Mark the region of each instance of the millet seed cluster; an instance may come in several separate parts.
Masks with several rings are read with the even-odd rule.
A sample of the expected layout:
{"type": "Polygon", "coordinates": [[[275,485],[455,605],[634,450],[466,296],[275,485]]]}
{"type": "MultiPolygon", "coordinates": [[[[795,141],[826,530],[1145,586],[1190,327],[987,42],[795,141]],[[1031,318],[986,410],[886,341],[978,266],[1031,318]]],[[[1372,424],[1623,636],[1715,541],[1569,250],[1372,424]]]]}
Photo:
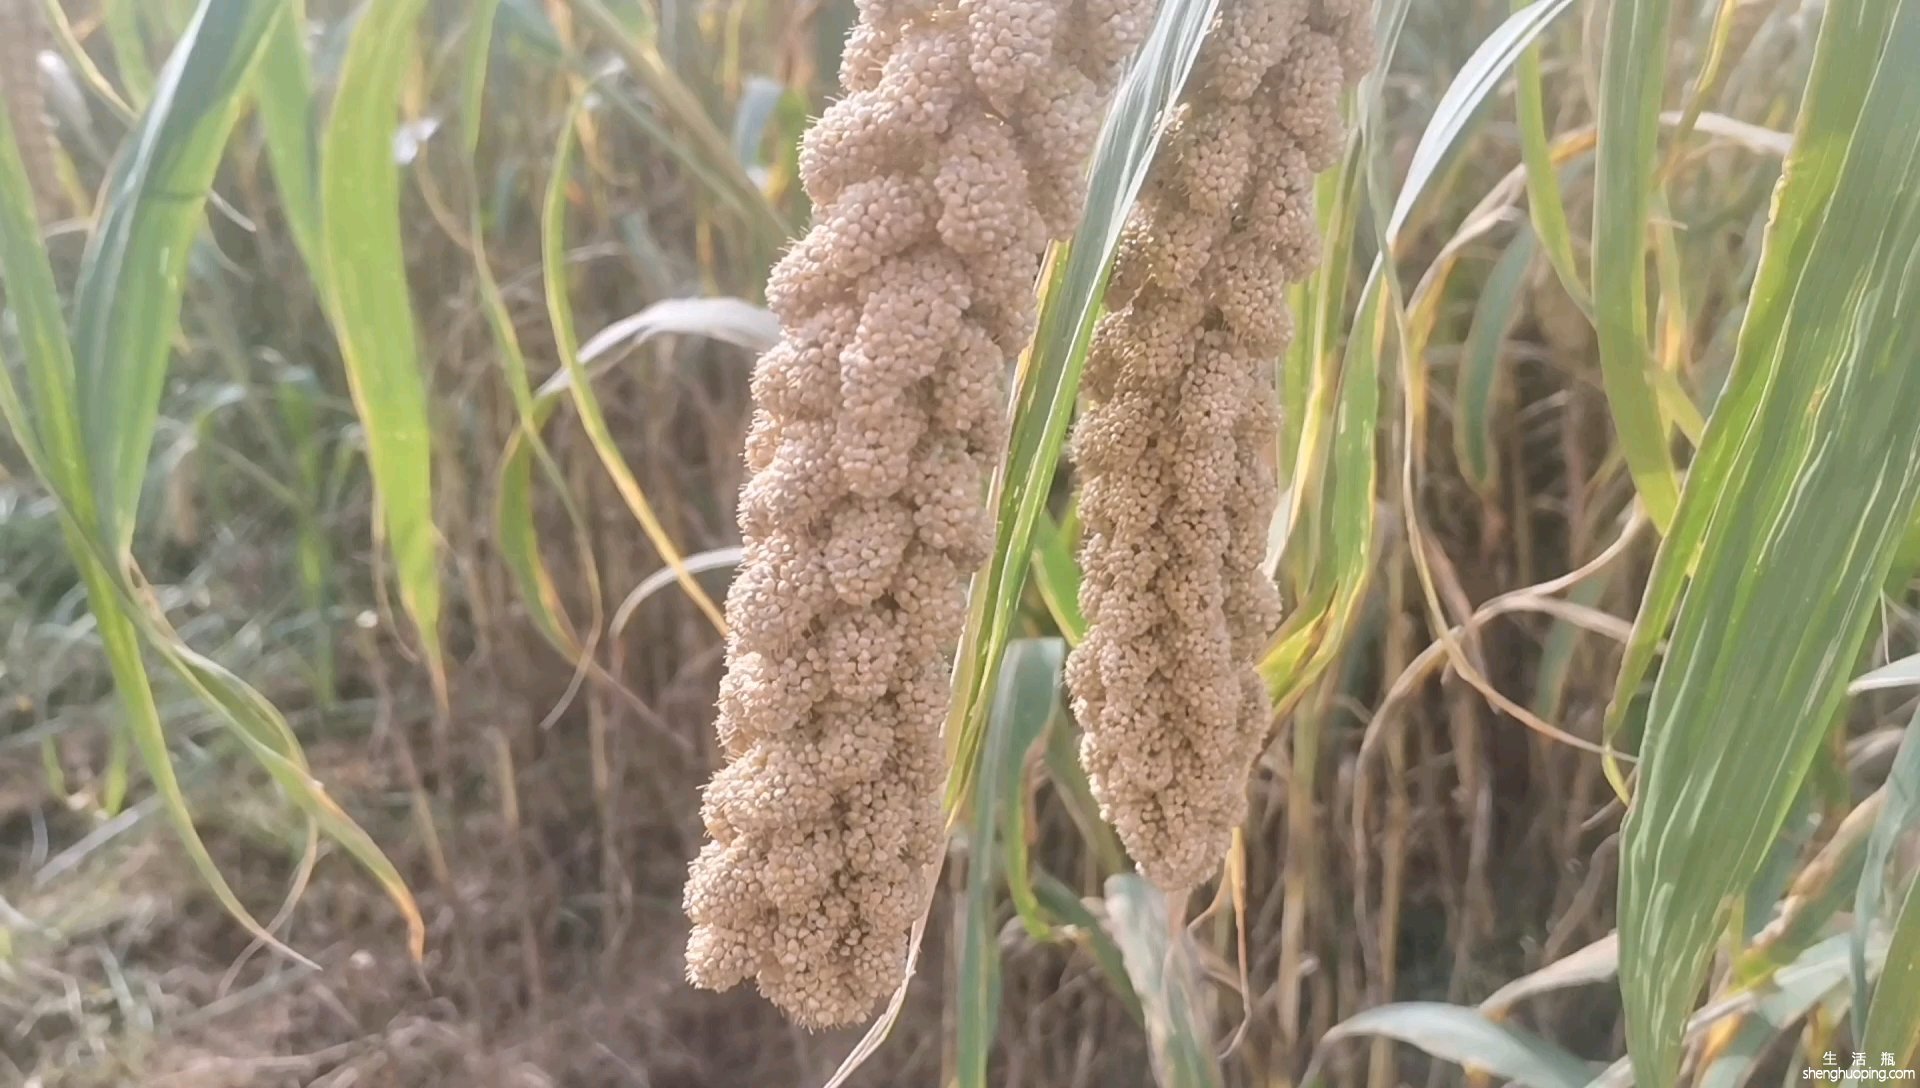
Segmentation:
{"type": "Polygon", "coordinates": [[[1075,712],[1085,732],[1082,755],[1097,798],[1143,872],[1167,889],[1185,889],[1210,876],[1245,809],[1247,776],[1270,728],[1270,703],[1253,665],[1279,620],[1280,601],[1262,566],[1277,493],[1272,464],[1278,408],[1272,373],[1291,336],[1285,291],[1318,260],[1312,179],[1341,153],[1340,96],[1366,65],[1371,48],[1364,0],[1225,0],[1126,232],[1084,376],[1089,403],[1073,438],[1084,525],[1082,606],[1091,627],[1067,665],[1075,712]]]}
{"type": "Polygon", "coordinates": [[[728,598],[729,644],[717,725],[728,762],[707,787],[703,813],[711,840],[693,864],[684,899],[694,925],[686,960],[694,984],[722,990],[749,979],[799,1023],[817,1028],[860,1020],[903,979],[908,931],[941,848],[942,725],[948,700],[951,651],[963,621],[965,581],[991,545],[982,482],[1002,439],[1004,367],[1029,338],[1038,261],[1047,239],[1069,233],[1078,217],[1083,167],[1116,72],[1147,30],[1153,0],[864,0],[840,72],[846,93],[804,139],[800,166],[817,222],[775,269],[767,291],[784,339],[758,362],[739,520],[747,554],[728,598]]]}

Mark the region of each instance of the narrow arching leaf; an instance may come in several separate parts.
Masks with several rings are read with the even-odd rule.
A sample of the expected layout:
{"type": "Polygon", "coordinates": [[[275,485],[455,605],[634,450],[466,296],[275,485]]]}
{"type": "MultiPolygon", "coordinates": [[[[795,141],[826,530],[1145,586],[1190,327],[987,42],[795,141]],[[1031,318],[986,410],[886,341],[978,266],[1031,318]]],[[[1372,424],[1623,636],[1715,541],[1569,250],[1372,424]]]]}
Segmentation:
{"type": "Polygon", "coordinates": [[[1664,533],[1672,520],[1679,496],[1678,478],[1653,382],[1648,326],[1645,239],[1652,203],[1661,99],[1666,66],[1671,0],[1618,0],[1610,6],[1598,102],[1598,141],[1594,192],[1593,257],[1594,310],[1600,348],[1602,373],[1616,431],[1642,502],[1655,526],[1664,533]]]}
{"type": "Polygon", "coordinates": [[[314,94],[305,40],[305,0],[286,0],[286,14],[271,31],[256,88],[259,114],[279,196],[297,247],[317,278],[323,261],[320,238],[321,212],[317,187],[318,136],[312,114],[314,94]]]}
{"type": "Polygon", "coordinates": [[[439,638],[441,595],[431,481],[431,438],[427,394],[401,244],[400,175],[392,150],[402,83],[412,58],[417,22],[426,0],[392,0],[366,6],[352,30],[341,66],[339,86],[321,141],[319,190],[323,221],[323,293],[332,319],[362,430],[400,600],[416,629],[437,689],[445,691],[445,670],[439,638]]]}
{"type": "MultiPolygon", "coordinates": [[[[1818,50],[1784,172],[1791,185],[1774,204],[1764,252],[1750,295],[1765,304],[1749,308],[1742,327],[1741,344],[1770,345],[1782,337],[1792,310],[1781,302],[1795,283],[1809,255],[1815,231],[1830,206],[1852,146],[1856,126],[1870,83],[1856,62],[1874,46],[1873,29],[1848,32],[1848,45],[1818,50]]],[[[1703,442],[1688,472],[1688,488],[1652,570],[1607,713],[1603,731],[1610,742],[1617,736],[1673,619],[1728,481],[1751,462],[1741,456],[1752,436],[1756,415],[1783,363],[1781,355],[1755,352],[1766,364],[1736,365],[1717,403],[1709,430],[1720,436],[1703,442]]],[[[1883,3],[1866,12],[1848,10],[1849,22],[1869,15],[1872,27],[1884,32],[1892,14],[1883,3]]],[[[1609,774],[1624,797],[1624,786],[1617,768],[1609,765],[1609,774]]]]}
{"type": "Polygon", "coordinates": [[[1891,1054],[1903,1068],[1909,1068],[1920,1049],[1920,878],[1910,882],[1892,932],[1884,967],[1866,1021],[1861,1050],[1870,1055],[1891,1054]]]}
{"type": "MultiPolygon", "coordinates": [[[[7,117],[0,111],[0,270],[25,348],[29,395],[22,398],[6,365],[0,365],[0,410],[27,460],[59,505],[65,542],[83,582],[123,710],[122,726],[141,758],[156,796],[192,864],[218,902],[261,941],[296,956],[255,920],[220,872],[194,825],[193,815],[169,754],[167,735],[146,663],[149,653],[169,666],[203,704],[211,708],[312,824],[340,844],[381,883],[407,918],[411,946],[417,955],[425,938],[420,915],[392,863],[312,779],[286,719],[255,691],[187,645],[167,622],[124,551],[132,517],[117,530],[102,515],[95,480],[119,448],[88,445],[80,398],[80,367],[61,327],[57,294],[33,218],[30,192],[7,117]]],[[[125,215],[144,214],[137,222],[116,224],[113,212],[101,224],[89,258],[97,292],[124,300],[126,312],[76,311],[76,316],[118,323],[150,320],[163,350],[178,315],[179,286],[163,282],[170,249],[184,250],[199,227],[198,212],[207,188],[144,189],[125,215]],[[99,264],[110,245],[129,266],[116,269],[99,264]],[[186,207],[161,215],[150,206],[172,199],[186,207]]],[[[181,57],[208,40],[196,36],[216,6],[221,16],[245,13],[211,0],[198,11],[162,78],[119,177],[157,168],[143,186],[169,176],[168,165],[186,171],[174,180],[184,185],[192,179],[193,148],[208,135],[195,122],[155,120],[154,111],[202,108],[217,116],[223,107],[185,91],[206,86],[175,77],[181,57]]],[[[224,29],[264,32],[267,25],[242,19],[224,29]]],[[[205,75],[230,72],[236,97],[243,78],[214,63],[205,75]]]]}
{"type": "Polygon", "coordinates": [[[1127,974],[1123,955],[1113,937],[1079,896],[1057,878],[1043,871],[1036,874],[1034,886],[1037,903],[1062,926],[1071,927],[1086,943],[1096,965],[1136,1023],[1144,1024],[1144,1014],[1138,997],[1127,974]]]}
{"type": "MultiPolygon", "coordinates": [[[[650,573],[624,598],[609,622],[610,634],[618,635],[637,611],[647,600],[676,583],[677,575],[672,569],[663,568],[650,573]]],[[[686,569],[695,574],[734,568],[745,561],[745,547],[735,545],[699,553],[686,558],[686,569]]]]}
{"type": "MultiPolygon", "coordinates": [[[[636,346],[659,335],[697,335],[762,352],[779,340],[779,321],[770,311],[740,299],[717,297],[667,299],[611,323],[593,335],[578,349],[581,364],[591,366],[616,350],[636,346]]],[[[566,386],[568,377],[563,374],[542,386],[542,395],[566,386]]]]}
{"type": "Polygon", "coordinates": [[[1479,1009],[1489,1016],[1500,1016],[1518,1002],[1537,995],[1614,979],[1618,974],[1619,950],[1617,933],[1609,935],[1540,969],[1504,985],[1480,1004],[1479,1009]]]}
{"type": "Polygon", "coordinates": [[[1522,231],[1510,243],[1483,286],[1462,354],[1455,390],[1454,447],[1464,475],[1484,494],[1495,484],[1492,418],[1499,389],[1499,362],[1505,339],[1517,314],[1526,276],[1536,251],[1534,234],[1522,231]]]}
{"type": "Polygon", "coordinates": [[[101,529],[75,390],[76,366],[62,320],[56,285],[40,237],[31,185],[6,110],[0,110],[0,277],[25,355],[23,374],[29,388],[24,397],[13,381],[12,359],[0,359],[0,409],[14,440],[44,485],[62,504],[63,534],[92,604],[101,644],[122,705],[122,727],[147,767],[154,791],[189,860],[219,903],[258,936],[268,936],[227,883],[196,829],[183,790],[168,755],[164,730],[136,635],[112,587],[112,573],[97,560],[101,529]]]}
{"type": "MultiPolygon", "coordinates": [[[[582,646],[559,600],[558,592],[541,556],[533,511],[532,472],[537,459],[550,480],[564,480],[540,437],[555,411],[571,400],[575,371],[563,369],[525,397],[520,426],[512,435],[503,454],[497,484],[495,521],[503,556],[537,627],[564,655],[578,655],[582,646]]],[[[635,346],[662,335],[698,335],[758,352],[771,347],[778,337],[778,321],[764,308],[733,298],[665,299],[594,334],[581,351],[579,374],[590,377],[601,357],[618,347],[635,346]]],[[[498,344],[512,346],[506,357],[512,388],[524,377],[525,369],[501,299],[485,290],[491,273],[481,277],[498,344]]],[[[649,577],[643,587],[652,586],[660,575],[678,583],[682,573],[669,566],[649,577]]],[[[687,575],[699,573],[699,565],[689,558],[684,565],[687,575]]],[[[564,506],[573,503],[569,489],[559,488],[564,506]]]]}
{"type": "Polygon", "coordinates": [[[158,414],[192,241],[199,230],[216,168],[245,101],[246,83],[283,8],[281,0],[205,0],[158,77],[151,98],[105,184],[102,219],[89,239],[74,295],[73,348],[85,439],[103,527],[120,548],[128,545],[158,414]]]}
{"type": "MultiPolygon", "coordinates": [[[[1576,260],[1566,208],[1546,126],[1539,45],[1529,45],[1516,64],[1516,111],[1526,178],[1529,214],[1533,228],[1565,290],[1586,310],[1591,306],[1576,260]]],[[[1529,0],[1512,0],[1516,11],[1526,6],[1529,0]]]]}
{"type": "Polygon", "coordinates": [[[1396,240],[1420,196],[1424,194],[1472,118],[1539,34],[1572,5],[1572,0],[1537,0],[1511,15],[1479,44],[1448,86],[1413,153],[1405,179],[1386,226],[1388,241],[1396,240]]]}
{"type": "Polygon", "coordinates": [[[999,1016],[1000,974],[997,921],[1003,854],[997,843],[997,831],[1008,824],[1006,809],[1022,805],[1025,761],[1055,711],[1065,647],[1059,639],[1018,640],[1009,646],[1001,686],[994,699],[980,778],[972,799],[964,923],[955,1003],[957,1022],[956,1052],[959,1088],[987,1088],[987,1068],[999,1016]]]}
{"type": "Polygon", "coordinates": [[[1856,679],[1849,685],[1849,693],[1856,694],[1879,690],[1893,690],[1920,686],[1920,653],[1896,660],[1872,670],[1856,679]]]}
{"type": "MultiPolygon", "coordinates": [[[[1692,585],[1678,598],[1687,560],[1662,556],[1635,644],[1673,599],[1678,606],[1668,654],[1651,694],[1639,789],[1624,828],[1619,914],[1629,1047],[1640,1084],[1667,1088],[1677,1069],[1681,1029],[1729,915],[1772,843],[1843,698],[1846,679],[1873,615],[1873,606],[1920,493],[1920,367],[1913,366],[1909,336],[1920,320],[1920,193],[1907,182],[1920,167],[1920,81],[1910,79],[1909,60],[1920,53],[1920,0],[1829,8],[1801,121],[1736,359],[1730,414],[1715,414],[1668,545],[1692,560],[1692,585]],[[1811,599],[1802,588],[1809,572],[1819,572],[1823,591],[1811,599]]],[[[1645,661],[1631,646],[1623,691],[1645,661]]]]}
{"type": "MultiPolygon", "coordinates": [[[[1346,1038],[1385,1037],[1408,1043],[1431,1055],[1459,1065],[1471,1072],[1484,1072],[1528,1088],[1584,1088],[1593,1077],[1586,1061],[1535,1035],[1494,1021],[1472,1008],[1429,1002],[1411,1002],[1378,1007],[1361,1013],[1337,1025],[1324,1036],[1315,1057],[1316,1068],[1327,1046],[1346,1038]]],[[[1316,1083],[1311,1071],[1304,1083],[1316,1083]]]]}

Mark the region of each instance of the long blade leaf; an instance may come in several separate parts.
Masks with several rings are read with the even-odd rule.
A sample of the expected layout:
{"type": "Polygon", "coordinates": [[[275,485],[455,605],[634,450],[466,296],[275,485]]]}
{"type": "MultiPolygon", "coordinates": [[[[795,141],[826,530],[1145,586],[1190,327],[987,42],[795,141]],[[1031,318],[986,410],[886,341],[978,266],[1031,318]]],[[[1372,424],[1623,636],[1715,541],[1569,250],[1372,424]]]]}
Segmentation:
{"type": "MultiPolygon", "coordinates": [[[[1583,1088],[1592,1077],[1585,1062],[1545,1039],[1494,1021],[1475,1009],[1430,1002],[1410,1002],[1369,1009],[1332,1028],[1321,1040],[1321,1047],[1345,1038],[1383,1036],[1413,1045],[1433,1056],[1458,1064],[1472,1072],[1485,1072],[1528,1088],[1583,1088]]],[[[1305,1083],[1316,1083],[1310,1074],[1305,1083]]]]}
{"type": "MultiPolygon", "coordinates": [[[[1791,158],[1735,364],[1735,408],[1724,420],[1717,412],[1675,521],[1688,535],[1672,542],[1694,560],[1693,582],[1678,606],[1670,650],[1652,693],[1639,792],[1625,824],[1619,904],[1623,987],[1630,1049],[1639,1083],[1665,1088],[1676,1075],[1681,1030],[1733,901],[1752,879],[1785,817],[1844,695],[1846,676],[1872,618],[1874,603],[1920,493],[1920,376],[1907,343],[1920,317],[1920,193],[1907,183],[1920,163],[1920,85],[1906,69],[1920,49],[1920,1],[1829,8],[1798,137],[1808,152],[1791,158]],[[1821,594],[1809,599],[1803,582],[1811,571],[1824,580],[1821,594]]],[[[1656,574],[1648,605],[1659,613],[1653,594],[1686,569],[1677,562],[1656,574]]]]}
{"type": "Polygon", "coordinates": [[[1593,258],[1594,301],[1603,379],[1619,440],[1641,500],[1655,526],[1664,533],[1673,519],[1680,488],[1651,374],[1645,241],[1651,209],[1659,127],[1660,99],[1665,74],[1671,0],[1618,0],[1610,10],[1598,103],[1598,141],[1594,199],[1593,258]]]}
{"type": "Polygon", "coordinates": [[[321,141],[320,198],[324,252],[323,288],[361,425],[402,606],[415,624],[436,688],[444,694],[445,673],[438,633],[441,598],[431,484],[431,434],[424,381],[401,244],[400,175],[391,147],[402,82],[412,59],[417,20],[426,0],[395,0],[366,6],[352,30],[340,70],[339,87],[321,141]]]}
{"type": "Polygon", "coordinates": [[[148,106],[105,187],[103,216],[86,249],[74,299],[73,348],[88,448],[104,526],[120,548],[128,545],[155,427],[191,249],[226,141],[245,103],[244,89],[283,6],[280,0],[206,0],[160,74],[148,106]]]}

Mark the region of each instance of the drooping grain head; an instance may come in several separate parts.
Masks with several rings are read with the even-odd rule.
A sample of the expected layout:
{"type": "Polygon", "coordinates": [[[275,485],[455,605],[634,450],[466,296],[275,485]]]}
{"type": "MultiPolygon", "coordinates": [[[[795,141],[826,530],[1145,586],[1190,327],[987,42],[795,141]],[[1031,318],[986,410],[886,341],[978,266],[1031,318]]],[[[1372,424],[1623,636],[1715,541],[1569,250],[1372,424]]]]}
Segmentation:
{"type": "Polygon", "coordinates": [[[821,1028],[860,1020],[903,980],[908,933],[941,850],[942,724],[949,698],[950,654],[963,622],[965,582],[990,545],[983,480],[1001,441],[1004,366],[1032,334],[1034,285],[1045,242],[1070,231],[1079,213],[1081,173],[1119,65],[1145,32],[1152,0],[864,0],[842,64],[845,93],[804,137],[800,166],[817,221],[774,270],[767,294],[784,336],[755,368],[756,417],[747,444],[748,477],[738,511],[747,555],[728,598],[728,670],[721,687],[718,728],[728,761],[705,792],[709,842],[691,868],[684,901],[694,926],[687,953],[690,980],[720,990],[750,979],[800,1024],[821,1028]]]}
{"type": "Polygon", "coordinates": [[[1285,289],[1308,274],[1318,258],[1311,190],[1315,173],[1332,165],[1341,150],[1340,96],[1369,60],[1366,6],[1358,0],[1225,0],[1126,232],[1084,376],[1090,401],[1073,439],[1084,525],[1082,606],[1091,626],[1067,665],[1076,714],[1085,730],[1082,756],[1101,807],[1146,875],[1171,890],[1184,890],[1211,875],[1245,810],[1246,779],[1269,730],[1270,706],[1253,665],[1280,618],[1279,595],[1261,568],[1277,490],[1271,459],[1279,411],[1272,373],[1291,336],[1285,289]]]}

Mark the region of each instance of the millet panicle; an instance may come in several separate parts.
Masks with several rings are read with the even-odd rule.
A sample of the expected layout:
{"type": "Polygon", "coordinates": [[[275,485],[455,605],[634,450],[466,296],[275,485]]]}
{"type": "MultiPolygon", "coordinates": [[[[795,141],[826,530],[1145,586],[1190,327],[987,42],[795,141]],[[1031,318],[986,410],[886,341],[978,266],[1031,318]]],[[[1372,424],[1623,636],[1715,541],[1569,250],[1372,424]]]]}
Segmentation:
{"type": "Polygon", "coordinates": [[[1210,876],[1245,810],[1247,777],[1270,728],[1270,701],[1253,665],[1280,619],[1280,601],[1262,563],[1278,493],[1271,461],[1279,413],[1272,372],[1291,336],[1285,290],[1310,272],[1318,257],[1312,181],[1342,150],[1340,97],[1369,61],[1368,5],[1361,0],[1224,0],[1140,200],[1125,227],[1104,315],[1096,331],[1085,372],[1088,406],[1072,437],[1083,523],[1081,604],[1090,630],[1069,658],[1068,679],[1084,735],[1082,754],[1096,797],[1142,871],[1169,890],[1184,890],[1210,876]]]}
{"type": "Polygon", "coordinates": [[[942,724],[949,698],[951,650],[963,625],[965,582],[991,545],[983,498],[985,474],[1002,441],[1004,366],[1030,337],[1039,258],[1049,238],[1065,236],[1078,217],[1083,168],[1118,69],[1146,32],[1153,0],[862,0],[840,71],[845,91],[804,137],[801,176],[817,212],[813,228],[777,265],[767,291],[784,336],[756,365],[745,484],[737,511],[747,553],[728,597],[729,641],[717,723],[726,763],[707,788],[703,810],[710,840],[691,868],[684,901],[693,925],[686,958],[691,981],[717,990],[754,978],[761,991],[803,1026],[828,1027],[861,1020],[904,979],[908,933],[941,850],[942,724]]]}

